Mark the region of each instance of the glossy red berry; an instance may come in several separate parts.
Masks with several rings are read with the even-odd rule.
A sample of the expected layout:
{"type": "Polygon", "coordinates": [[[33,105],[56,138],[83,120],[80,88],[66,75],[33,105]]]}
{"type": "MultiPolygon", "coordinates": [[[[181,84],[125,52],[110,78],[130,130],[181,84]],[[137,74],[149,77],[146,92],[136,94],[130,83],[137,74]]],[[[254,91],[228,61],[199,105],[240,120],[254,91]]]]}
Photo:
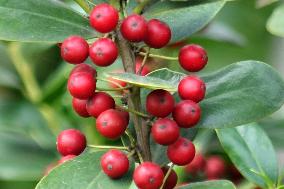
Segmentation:
{"type": "MultiPolygon", "coordinates": [[[[170,172],[170,173],[164,185],[163,189],[174,189],[177,184],[178,177],[175,171],[172,169],[170,172]]],[[[162,170],[165,176],[167,173],[169,168],[167,167],[163,167],[162,170]]]]}
{"type": "Polygon", "coordinates": [[[201,115],[201,110],[198,104],[190,100],[182,100],[184,101],[180,101],[174,108],[172,115],[174,119],[179,126],[180,127],[184,128],[188,128],[192,127],[196,125],[200,119],[201,115]]]}
{"type": "Polygon", "coordinates": [[[119,18],[119,14],[117,10],[112,6],[108,4],[104,3],[100,4],[99,4],[94,7],[90,14],[90,24],[93,28],[99,32],[103,33],[107,33],[112,31],[113,30],[114,30],[118,23],[119,18]]]}
{"type": "Polygon", "coordinates": [[[202,47],[198,45],[193,44],[191,45],[187,45],[180,49],[179,55],[178,60],[179,58],[179,62],[182,68],[190,72],[195,72],[199,71],[204,68],[207,63],[208,60],[207,53],[202,47]]]}
{"type": "Polygon", "coordinates": [[[99,39],[92,44],[89,50],[91,61],[98,66],[106,67],[107,66],[111,65],[115,61],[118,56],[118,50],[116,45],[111,39],[107,38],[103,38],[99,39]]]}
{"type": "Polygon", "coordinates": [[[86,109],[89,114],[90,115],[96,118],[103,112],[109,109],[113,109],[115,106],[115,102],[113,98],[108,94],[104,92],[95,92],[93,96],[89,98],[86,105],[86,109]]]}
{"type": "Polygon", "coordinates": [[[128,126],[130,119],[130,117],[129,112],[123,110],[123,109],[116,107],[116,110],[119,111],[119,112],[124,118],[128,126]]]}
{"type": "Polygon", "coordinates": [[[96,80],[93,75],[93,74],[86,72],[77,72],[79,73],[74,73],[69,76],[67,87],[71,95],[76,98],[81,99],[87,99],[93,95],[95,91],[96,87],[96,80]]]}
{"type": "Polygon", "coordinates": [[[211,157],[207,159],[205,169],[205,174],[208,180],[214,180],[222,178],[225,174],[226,169],[225,167],[225,163],[223,159],[218,156],[211,156],[211,157]]]}
{"type": "Polygon", "coordinates": [[[86,140],[85,135],[78,130],[74,129],[68,129],[63,131],[58,135],[57,140],[57,149],[59,153],[63,156],[72,155],[78,155],[83,152],[86,146],[86,140]]]}
{"type": "Polygon", "coordinates": [[[162,118],[155,121],[151,129],[151,133],[154,140],[156,142],[159,144],[164,145],[169,145],[175,142],[179,137],[179,128],[175,121],[172,120],[168,118],[162,118]]]}
{"type": "Polygon", "coordinates": [[[181,137],[177,140],[177,141],[169,146],[168,145],[167,151],[167,155],[170,161],[171,161],[175,164],[181,166],[185,165],[189,163],[194,159],[195,153],[195,147],[193,143],[189,140],[185,138],[181,137]]]}
{"type": "Polygon", "coordinates": [[[181,99],[187,100],[191,100],[195,102],[199,102],[204,99],[206,90],[206,86],[204,82],[199,77],[195,76],[187,76],[181,80],[178,86],[178,93],[181,99]]]}
{"type": "Polygon", "coordinates": [[[85,39],[79,36],[71,36],[66,39],[63,42],[61,46],[61,55],[64,60],[72,64],[77,64],[82,63],[88,58],[89,50],[89,46],[85,39]]]}
{"type": "Polygon", "coordinates": [[[86,107],[87,100],[83,100],[75,98],[73,98],[72,101],[72,106],[75,112],[82,117],[90,117],[89,113],[87,112],[86,107]]]}
{"type": "Polygon", "coordinates": [[[121,25],[121,26],[120,30],[123,37],[129,41],[134,42],[139,42],[143,41],[147,33],[147,23],[145,19],[141,15],[133,14],[124,19],[121,25]]]}
{"type": "Polygon", "coordinates": [[[169,115],[173,110],[175,101],[174,100],[173,96],[167,91],[162,89],[157,89],[159,90],[155,90],[148,94],[147,98],[146,99],[146,110],[151,114],[157,117],[165,117],[169,115]]]}
{"type": "Polygon", "coordinates": [[[98,117],[96,121],[96,127],[99,133],[105,137],[111,139],[116,139],[120,137],[125,131],[127,127],[127,122],[125,118],[118,110],[110,109],[101,113],[98,117]]]}
{"type": "Polygon", "coordinates": [[[186,164],[185,169],[186,173],[187,173],[194,176],[203,171],[204,171],[204,170],[206,163],[206,162],[202,154],[198,153],[197,152],[192,162],[190,162],[187,166],[186,164]]]}
{"type": "Polygon", "coordinates": [[[67,161],[74,159],[76,156],[77,155],[66,155],[68,156],[63,156],[58,162],[58,164],[61,164],[66,162],[67,161]]]}
{"type": "Polygon", "coordinates": [[[162,184],[164,176],[162,169],[156,164],[152,162],[145,162],[141,164],[135,169],[133,176],[133,179],[136,185],[139,189],[159,189],[162,184]]]}
{"type": "Polygon", "coordinates": [[[76,65],[72,70],[70,73],[70,76],[75,73],[84,72],[85,74],[85,72],[93,74],[93,77],[96,77],[97,75],[97,73],[95,69],[91,66],[87,64],[83,63],[76,65]]]}
{"type": "Polygon", "coordinates": [[[171,30],[167,24],[161,21],[156,19],[153,19],[148,22],[148,24],[146,37],[144,41],[149,47],[150,47],[158,49],[163,47],[167,45],[171,38],[171,30]]]}
{"type": "Polygon", "coordinates": [[[125,173],[126,174],[129,168],[129,161],[126,155],[122,152],[118,150],[109,150],[108,152],[104,154],[101,158],[101,167],[105,174],[114,179],[122,177],[125,173]]]}

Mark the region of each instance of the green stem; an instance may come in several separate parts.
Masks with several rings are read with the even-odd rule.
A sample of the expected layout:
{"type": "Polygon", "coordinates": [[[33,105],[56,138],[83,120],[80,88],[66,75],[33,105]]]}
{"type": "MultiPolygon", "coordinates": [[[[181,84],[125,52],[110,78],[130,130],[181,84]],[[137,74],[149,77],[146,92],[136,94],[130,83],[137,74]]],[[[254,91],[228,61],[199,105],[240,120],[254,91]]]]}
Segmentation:
{"type": "Polygon", "coordinates": [[[144,57],[140,67],[137,73],[139,75],[141,75],[141,73],[146,63],[148,56],[149,58],[150,51],[150,47],[147,48],[147,49],[144,57]]]}
{"type": "MultiPolygon", "coordinates": [[[[157,58],[166,60],[170,60],[174,61],[178,60],[178,57],[170,57],[161,55],[153,54],[149,54],[148,56],[153,58],[157,58]]],[[[139,51],[139,55],[144,56],[148,55],[146,54],[148,53],[140,52],[139,51]]]]}
{"type": "Polygon", "coordinates": [[[100,149],[114,149],[125,150],[129,150],[129,148],[128,147],[120,146],[108,146],[94,145],[88,145],[88,147],[100,149]]]}
{"type": "Polygon", "coordinates": [[[131,152],[127,154],[127,156],[128,158],[134,155],[136,151],[134,150],[131,151],[131,152]]]}
{"type": "Polygon", "coordinates": [[[125,131],[125,133],[128,137],[130,141],[132,147],[133,146],[135,145],[135,140],[133,136],[131,134],[128,129],[125,131]]]}
{"type": "Polygon", "coordinates": [[[170,167],[169,167],[167,172],[163,180],[163,182],[160,188],[161,189],[163,189],[166,182],[170,174],[172,169],[173,169],[174,165],[174,164],[171,163],[170,167]]]}
{"type": "Polygon", "coordinates": [[[121,106],[115,105],[118,107],[123,110],[128,112],[133,113],[144,118],[150,118],[150,116],[141,112],[137,111],[133,109],[127,108],[121,106]]]}
{"type": "Polygon", "coordinates": [[[91,10],[88,4],[85,0],[74,0],[85,12],[89,14],[91,11],[91,10]]]}
{"type": "Polygon", "coordinates": [[[145,7],[150,1],[151,0],[143,0],[141,3],[134,8],[133,12],[139,14],[142,12],[145,7]]]}
{"type": "Polygon", "coordinates": [[[132,88],[130,87],[113,88],[104,88],[96,87],[96,90],[101,91],[121,91],[126,90],[132,88]]]}

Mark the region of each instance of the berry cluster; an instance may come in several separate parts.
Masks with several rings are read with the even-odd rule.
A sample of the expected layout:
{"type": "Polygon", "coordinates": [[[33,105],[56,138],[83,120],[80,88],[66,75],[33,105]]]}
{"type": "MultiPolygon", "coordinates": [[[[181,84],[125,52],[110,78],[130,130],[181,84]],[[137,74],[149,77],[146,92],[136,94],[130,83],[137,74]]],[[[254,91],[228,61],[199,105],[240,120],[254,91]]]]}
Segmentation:
{"type": "MultiPolygon", "coordinates": [[[[118,56],[119,52],[117,45],[112,39],[107,37],[120,33],[124,39],[131,43],[143,42],[150,48],[154,48],[158,49],[167,45],[171,38],[171,30],[167,24],[157,19],[146,21],[143,16],[136,14],[129,15],[119,24],[119,12],[109,4],[103,3],[95,6],[90,14],[90,25],[96,30],[101,33],[110,33],[99,39],[89,46],[86,40],[79,36],[72,36],[64,40],[61,46],[61,55],[64,60],[72,64],[77,64],[70,73],[67,86],[68,90],[72,97],[72,106],[76,113],[82,117],[92,117],[96,118],[96,128],[100,134],[109,139],[117,139],[124,134],[129,123],[129,113],[119,108],[115,103],[113,97],[104,92],[96,92],[96,86],[97,72],[93,67],[83,62],[89,57],[96,66],[106,67],[114,63],[118,56]],[[118,26],[121,30],[112,33],[118,26]]],[[[205,96],[206,87],[204,82],[197,76],[191,75],[183,78],[178,85],[178,94],[182,100],[176,104],[174,98],[171,93],[162,89],[153,90],[147,97],[146,102],[146,109],[153,119],[157,117],[152,126],[151,133],[154,141],[161,145],[167,146],[167,156],[172,163],[178,165],[185,165],[191,162],[195,155],[195,148],[193,143],[189,140],[180,136],[179,132],[180,128],[190,128],[196,125],[200,119],[201,110],[198,104],[205,96]],[[172,114],[172,119],[168,116],[172,114]]],[[[135,170],[133,177],[135,184],[141,189],[157,189],[161,187],[165,189],[170,189],[174,188],[177,182],[177,176],[174,170],[164,167],[162,168],[155,163],[146,161],[141,163],[135,170]],[[165,181],[165,175],[168,176],[165,181]]],[[[61,162],[71,159],[83,152],[86,146],[86,137],[79,131],[74,129],[70,129],[61,132],[58,137],[57,142],[57,148],[62,157],[61,162]]],[[[105,174],[114,179],[122,177],[129,170],[129,162],[128,157],[124,152],[113,149],[104,154],[101,159],[101,167],[105,174]]],[[[197,45],[185,45],[180,51],[178,58],[181,67],[190,72],[196,72],[204,68],[208,60],[206,52],[203,48],[197,45]]],[[[149,71],[137,57],[136,72],[141,75],[146,75],[149,71]]],[[[109,78],[110,86],[114,88],[121,87],[126,87],[127,83],[109,78]]]]}

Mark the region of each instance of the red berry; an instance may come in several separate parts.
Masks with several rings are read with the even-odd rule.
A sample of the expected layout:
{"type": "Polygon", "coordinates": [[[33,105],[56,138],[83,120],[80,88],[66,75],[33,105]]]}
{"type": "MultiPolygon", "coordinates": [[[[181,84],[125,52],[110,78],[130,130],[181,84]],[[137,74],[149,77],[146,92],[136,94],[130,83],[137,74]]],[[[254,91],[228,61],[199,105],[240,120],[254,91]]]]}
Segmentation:
{"type": "Polygon", "coordinates": [[[218,156],[211,156],[211,157],[207,159],[205,169],[205,174],[208,180],[214,180],[222,178],[225,174],[225,163],[223,159],[222,159],[218,156]]]}
{"type": "Polygon", "coordinates": [[[98,117],[96,121],[96,127],[99,133],[105,137],[111,139],[116,139],[120,137],[125,131],[127,127],[127,122],[125,118],[118,110],[110,109],[101,113],[98,117]]]}
{"type": "Polygon", "coordinates": [[[90,115],[96,118],[103,112],[109,109],[113,109],[115,106],[115,102],[113,98],[108,94],[104,92],[95,92],[93,96],[88,99],[86,106],[87,111],[89,114],[90,115]]]}
{"type": "Polygon", "coordinates": [[[185,169],[186,173],[190,174],[194,176],[198,174],[198,173],[203,171],[205,167],[206,162],[202,154],[198,153],[197,152],[192,162],[185,166],[185,169]]]}
{"type": "MultiPolygon", "coordinates": [[[[144,65],[141,72],[141,76],[143,76],[147,75],[150,71],[150,70],[147,65],[144,65]]],[[[142,59],[140,62],[138,58],[137,57],[136,62],[136,66],[135,64],[136,68],[135,66],[136,72],[137,74],[138,72],[139,71],[142,64],[142,59]]]]}
{"type": "Polygon", "coordinates": [[[93,75],[93,74],[86,72],[77,72],[79,73],[74,73],[69,76],[67,87],[71,95],[76,98],[81,99],[87,99],[93,95],[95,91],[96,87],[96,80],[93,75]]]}
{"type": "Polygon", "coordinates": [[[146,108],[149,113],[155,116],[160,117],[165,117],[169,115],[172,111],[174,107],[174,103],[175,103],[173,96],[167,91],[162,89],[152,91],[150,94],[149,93],[146,99],[146,108]]]}
{"type": "Polygon", "coordinates": [[[174,119],[179,126],[183,128],[188,128],[192,127],[196,125],[200,119],[201,115],[201,110],[198,104],[190,100],[182,100],[184,101],[180,101],[174,108],[172,115],[174,119]]]}
{"type": "Polygon", "coordinates": [[[204,68],[207,63],[208,60],[207,53],[202,47],[198,45],[193,44],[191,45],[187,45],[180,49],[179,56],[179,62],[182,68],[190,72],[195,72],[199,71],[204,68]]]}
{"type": "Polygon", "coordinates": [[[66,39],[63,42],[61,46],[61,55],[64,60],[72,64],[78,64],[83,62],[88,58],[89,50],[89,46],[85,39],[79,36],[71,36],[66,39]]]}
{"type": "Polygon", "coordinates": [[[124,118],[128,126],[130,119],[130,117],[129,112],[125,111],[124,110],[117,107],[116,106],[116,110],[119,111],[119,112],[124,118]]]}
{"type": "Polygon", "coordinates": [[[118,150],[109,150],[108,152],[104,154],[101,158],[101,167],[105,174],[114,179],[122,177],[125,173],[126,174],[129,168],[129,161],[126,155],[122,152],[118,150]]]}
{"type": "Polygon", "coordinates": [[[94,77],[98,76],[97,75],[97,73],[95,69],[91,66],[87,64],[83,63],[76,65],[72,70],[70,74],[70,76],[75,73],[83,72],[87,72],[93,74],[94,77]]]}
{"type": "Polygon", "coordinates": [[[185,165],[191,162],[193,159],[195,155],[195,147],[191,141],[185,138],[181,137],[177,140],[177,141],[169,146],[168,145],[167,151],[167,155],[170,161],[171,161],[175,164],[181,166],[185,165]]]}
{"type": "Polygon", "coordinates": [[[161,21],[156,19],[153,19],[148,22],[148,24],[146,37],[144,41],[149,47],[150,47],[158,49],[163,47],[167,45],[171,38],[171,30],[167,24],[161,21]]]}
{"type": "MultiPolygon", "coordinates": [[[[170,172],[170,173],[164,185],[163,189],[174,189],[177,184],[178,177],[177,176],[176,172],[172,169],[170,172]]],[[[169,168],[167,167],[163,167],[162,170],[165,176],[167,173],[169,168]]]]}
{"type": "Polygon", "coordinates": [[[90,116],[86,109],[86,104],[87,100],[83,100],[75,98],[73,98],[72,101],[72,105],[75,112],[82,117],[90,117],[90,116]]]}
{"type": "Polygon", "coordinates": [[[67,161],[74,159],[76,156],[77,155],[66,155],[68,156],[63,156],[58,162],[58,164],[61,164],[66,162],[67,161]]]}
{"type": "Polygon", "coordinates": [[[57,149],[60,154],[64,156],[71,155],[78,155],[83,152],[86,146],[86,140],[85,135],[78,130],[74,129],[67,129],[69,130],[65,130],[60,133],[57,138],[57,149]]]}
{"type": "Polygon", "coordinates": [[[178,92],[180,97],[185,100],[191,100],[195,102],[199,102],[204,99],[206,90],[206,86],[205,84],[199,77],[195,76],[187,76],[181,80],[178,86],[178,92]]]}
{"type": "Polygon", "coordinates": [[[94,7],[90,14],[90,25],[99,32],[103,33],[107,33],[110,32],[115,29],[115,28],[118,23],[119,18],[119,14],[117,10],[115,8],[108,4],[104,3],[100,4],[99,4],[94,7]]]}
{"type": "Polygon", "coordinates": [[[133,14],[124,19],[121,25],[121,26],[120,30],[123,37],[129,41],[134,42],[139,42],[143,41],[146,35],[147,31],[147,24],[146,20],[142,16],[135,14],[133,14]]]}
{"type": "Polygon", "coordinates": [[[133,176],[133,179],[137,187],[141,189],[159,189],[162,184],[164,176],[162,169],[157,164],[150,162],[145,162],[141,164],[135,169],[133,176]]]}
{"type": "Polygon", "coordinates": [[[163,145],[168,145],[174,143],[179,137],[179,128],[175,121],[172,120],[168,118],[161,118],[154,122],[154,123],[151,130],[152,136],[156,143],[163,145]]]}
{"type": "Polygon", "coordinates": [[[89,50],[91,61],[98,66],[106,67],[107,66],[111,65],[115,61],[118,56],[118,50],[116,45],[111,39],[107,38],[103,38],[96,40],[91,46],[89,50]]]}

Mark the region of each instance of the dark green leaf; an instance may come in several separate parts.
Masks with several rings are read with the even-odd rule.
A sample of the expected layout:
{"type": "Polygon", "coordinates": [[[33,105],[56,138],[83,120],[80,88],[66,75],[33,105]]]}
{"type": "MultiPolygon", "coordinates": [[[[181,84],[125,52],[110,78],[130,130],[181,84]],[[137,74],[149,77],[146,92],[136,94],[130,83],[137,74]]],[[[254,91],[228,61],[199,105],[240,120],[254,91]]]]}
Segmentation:
{"type": "Polygon", "coordinates": [[[282,5],[275,9],[268,21],[267,26],[268,31],[269,31],[273,34],[282,37],[284,37],[284,18],[283,20],[284,14],[284,5],[282,5]]]}
{"type": "Polygon", "coordinates": [[[50,42],[58,42],[62,41],[67,37],[71,35],[80,35],[86,38],[89,38],[96,35],[95,31],[89,27],[89,24],[87,19],[72,10],[59,1],[47,0],[26,0],[22,1],[16,0],[0,0],[0,40],[16,41],[20,41],[37,42],[41,41],[50,42]]]}
{"type": "Polygon", "coordinates": [[[278,172],[276,156],[275,152],[270,140],[267,136],[265,132],[261,129],[259,125],[255,124],[249,124],[234,128],[220,129],[215,130],[224,149],[234,164],[243,175],[249,180],[265,188],[270,188],[268,187],[272,185],[276,186],[278,178],[278,172]]]}
{"type": "Polygon", "coordinates": [[[219,180],[217,181],[207,181],[203,182],[191,183],[187,185],[179,187],[179,189],[235,189],[235,186],[230,181],[224,180],[219,180]]]}
{"type": "Polygon", "coordinates": [[[108,188],[119,189],[126,189],[130,187],[132,181],[132,177],[134,165],[133,163],[130,171],[124,176],[121,179],[113,180],[106,176],[101,169],[100,163],[100,159],[104,152],[95,152],[91,153],[86,153],[81,155],[75,159],[68,162],[54,169],[48,176],[43,178],[39,183],[35,189],[104,189],[108,188]]]}

